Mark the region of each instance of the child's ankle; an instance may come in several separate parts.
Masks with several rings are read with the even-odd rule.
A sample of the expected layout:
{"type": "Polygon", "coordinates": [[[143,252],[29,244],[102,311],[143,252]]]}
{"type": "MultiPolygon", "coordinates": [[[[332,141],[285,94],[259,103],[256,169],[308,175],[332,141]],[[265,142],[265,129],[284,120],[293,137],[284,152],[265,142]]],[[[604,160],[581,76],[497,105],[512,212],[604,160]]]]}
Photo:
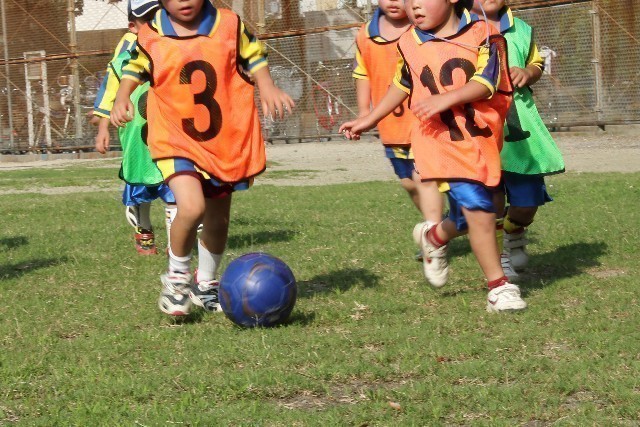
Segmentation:
{"type": "Polygon", "coordinates": [[[427,233],[426,238],[428,242],[432,245],[437,248],[447,245],[445,244],[449,243],[440,236],[439,235],[437,231],[438,226],[436,225],[431,228],[427,233]]]}
{"type": "Polygon", "coordinates": [[[492,281],[488,281],[488,286],[489,290],[492,290],[508,283],[508,277],[504,276],[500,278],[492,281]]]}

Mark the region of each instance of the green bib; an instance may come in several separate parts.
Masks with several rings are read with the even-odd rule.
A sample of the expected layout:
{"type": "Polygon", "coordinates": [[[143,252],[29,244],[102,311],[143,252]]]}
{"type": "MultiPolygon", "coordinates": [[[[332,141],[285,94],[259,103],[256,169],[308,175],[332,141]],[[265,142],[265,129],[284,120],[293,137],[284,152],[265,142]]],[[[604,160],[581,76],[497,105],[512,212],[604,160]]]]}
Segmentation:
{"type": "MultiPolygon", "coordinates": [[[[513,102],[510,108],[505,126],[504,145],[501,153],[502,169],[508,172],[529,175],[546,175],[564,172],[565,167],[561,153],[540,116],[535,104],[532,94],[532,90],[528,87],[515,89],[513,102]]],[[[507,30],[504,34],[508,44],[508,58],[510,67],[516,66],[521,68],[525,68],[532,44],[532,28],[520,19],[514,17],[514,26],[507,30]]]]}
{"type": "MultiPolygon", "coordinates": [[[[157,186],[163,183],[163,177],[152,159],[146,143],[148,128],[146,116],[148,90],[150,85],[148,82],[137,87],[130,98],[135,108],[135,114],[132,120],[123,128],[119,128],[119,137],[123,153],[123,158],[120,173],[120,178],[131,185],[157,186]]],[[[112,71],[121,79],[123,62],[131,58],[129,52],[125,51],[114,60],[111,64],[112,71]]]]}

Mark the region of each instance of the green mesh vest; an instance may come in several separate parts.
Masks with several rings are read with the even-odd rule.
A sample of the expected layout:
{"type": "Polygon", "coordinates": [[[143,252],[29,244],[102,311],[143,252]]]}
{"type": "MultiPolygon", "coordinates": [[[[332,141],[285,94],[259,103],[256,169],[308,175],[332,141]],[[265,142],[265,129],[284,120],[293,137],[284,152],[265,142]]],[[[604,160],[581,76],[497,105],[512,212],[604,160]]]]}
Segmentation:
{"type": "MultiPolygon", "coordinates": [[[[135,114],[132,120],[123,128],[119,128],[119,136],[123,153],[123,158],[119,177],[129,184],[135,185],[156,186],[163,183],[163,177],[152,159],[146,143],[148,126],[146,116],[146,106],[149,84],[148,82],[136,88],[130,98],[135,108],[135,114]]],[[[112,71],[121,79],[123,61],[130,59],[130,54],[125,51],[114,60],[111,64],[112,71]]]]}
{"type": "MultiPolygon", "coordinates": [[[[564,162],[560,152],[539,114],[529,87],[515,89],[513,102],[508,113],[505,129],[504,145],[501,153],[502,169],[507,172],[529,175],[546,175],[564,172],[564,162]]],[[[532,44],[532,28],[522,20],[514,17],[514,25],[504,33],[508,46],[508,58],[510,67],[515,66],[525,68],[532,44]]]]}

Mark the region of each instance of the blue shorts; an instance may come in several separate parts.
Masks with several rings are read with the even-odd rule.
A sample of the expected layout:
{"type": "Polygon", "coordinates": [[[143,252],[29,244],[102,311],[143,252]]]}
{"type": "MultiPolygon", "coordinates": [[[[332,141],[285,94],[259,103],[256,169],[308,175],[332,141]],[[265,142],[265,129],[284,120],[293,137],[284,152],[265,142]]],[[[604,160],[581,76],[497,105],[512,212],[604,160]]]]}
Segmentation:
{"type": "Polygon", "coordinates": [[[547,194],[545,182],[543,176],[536,176],[515,174],[504,172],[503,177],[504,186],[509,205],[517,207],[537,207],[545,204],[554,200],[547,194]]]}
{"type": "Polygon", "coordinates": [[[415,165],[412,152],[410,147],[398,146],[385,146],[385,155],[390,161],[395,173],[399,179],[413,179],[413,173],[415,169],[415,165]]]}
{"type": "Polygon", "coordinates": [[[467,230],[468,226],[462,210],[463,207],[469,210],[480,210],[488,212],[495,212],[495,208],[493,202],[493,193],[485,187],[479,184],[464,182],[450,182],[446,183],[450,189],[446,192],[450,207],[448,218],[455,223],[456,229],[459,231],[467,230]]]}
{"type": "Polygon", "coordinates": [[[125,206],[136,206],[142,203],[149,203],[159,198],[161,198],[166,204],[176,204],[175,199],[173,194],[169,187],[165,184],[161,184],[158,186],[154,186],[134,185],[126,184],[122,196],[122,201],[125,206]]]}
{"type": "Polygon", "coordinates": [[[414,159],[389,158],[392,165],[395,173],[399,179],[413,179],[413,171],[415,170],[414,159]]]}
{"type": "Polygon", "coordinates": [[[253,183],[253,178],[235,183],[227,183],[221,182],[212,177],[205,171],[199,168],[195,163],[188,159],[184,158],[169,158],[156,161],[157,166],[161,172],[166,183],[168,183],[173,177],[181,175],[188,175],[196,177],[201,181],[203,192],[205,198],[222,198],[231,195],[234,191],[247,190],[253,183]]]}

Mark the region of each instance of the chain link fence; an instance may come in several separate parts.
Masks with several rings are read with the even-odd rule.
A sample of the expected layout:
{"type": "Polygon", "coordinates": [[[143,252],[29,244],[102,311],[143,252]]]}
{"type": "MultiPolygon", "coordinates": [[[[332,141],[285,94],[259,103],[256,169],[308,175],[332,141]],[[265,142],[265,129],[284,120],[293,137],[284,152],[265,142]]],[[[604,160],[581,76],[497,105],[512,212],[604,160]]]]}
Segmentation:
{"type": "MultiPolygon", "coordinates": [[[[96,0],[0,0],[2,16],[0,32],[2,48],[0,64],[0,152],[18,152],[92,150],[96,129],[89,122],[91,109],[106,66],[118,41],[127,28],[126,1],[96,0]]],[[[613,0],[578,1],[556,0],[511,0],[515,14],[534,26],[536,41],[546,61],[545,76],[535,85],[534,92],[540,113],[550,128],[640,122],[640,2],[613,0]]],[[[232,9],[240,15],[251,31],[268,44],[270,68],[275,82],[292,96],[297,105],[295,113],[282,122],[263,121],[266,139],[287,141],[324,140],[335,137],[339,124],[355,116],[356,98],[351,71],[355,54],[355,36],[360,26],[369,19],[378,2],[373,0],[213,0],[214,6],[232,9]]]]}

